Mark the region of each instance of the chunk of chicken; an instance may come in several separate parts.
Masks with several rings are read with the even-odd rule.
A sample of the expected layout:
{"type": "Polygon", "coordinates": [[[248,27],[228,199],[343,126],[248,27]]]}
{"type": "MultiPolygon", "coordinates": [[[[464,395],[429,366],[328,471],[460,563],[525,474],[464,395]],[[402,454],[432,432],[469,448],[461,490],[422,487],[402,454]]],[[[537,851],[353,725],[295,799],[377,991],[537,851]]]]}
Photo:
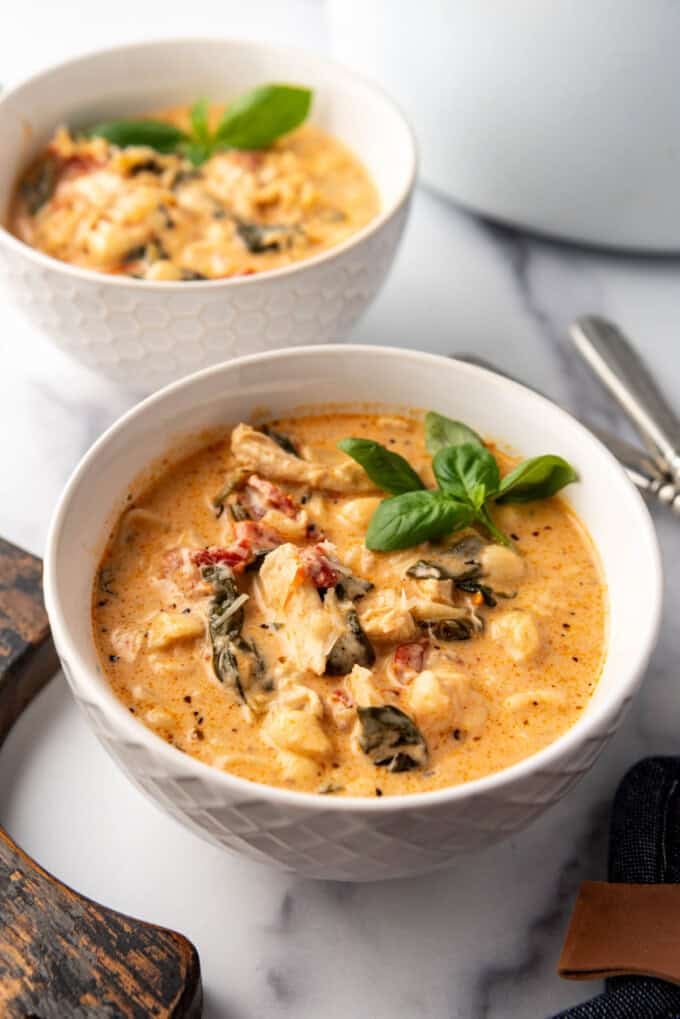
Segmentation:
{"type": "Polygon", "coordinates": [[[357,609],[362,628],[369,638],[377,640],[407,642],[415,636],[417,628],[408,606],[408,602],[402,592],[389,588],[385,588],[370,593],[358,604],[357,609]]]}
{"type": "Polygon", "coordinates": [[[299,458],[283,449],[270,437],[242,422],[234,429],[231,439],[231,450],[239,463],[271,480],[308,485],[313,488],[344,492],[375,492],[375,487],[361,467],[348,457],[338,464],[317,463],[299,458]]]}
{"type": "Polygon", "coordinates": [[[493,639],[499,641],[510,658],[517,662],[523,662],[535,657],[541,649],[541,635],[535,617],[524,610],[517,609],[505,613],[492,621],[490,628],[490,634],[493,639]]]}
{"type": "Polygon", "coordinates": [[[298,549],[290,543],[285,543],[267,555],[261,568],[257,584],[260,597],[273,620],[284,622],[280,636],[294,665],[302,671],[309,670],[320,676],[325,672],[327,656],[346,627],[333,591],[329,591],[322,602],[317,589],[301,566],[298,549]]]}
{"type": "Polygon", "coordinates": [[[355,665],[346,681],[346,686],[355,705],[362,707],[372,707],[381,705],[384,700],[374,683],[373,672],[369,669],[355,665]]]}

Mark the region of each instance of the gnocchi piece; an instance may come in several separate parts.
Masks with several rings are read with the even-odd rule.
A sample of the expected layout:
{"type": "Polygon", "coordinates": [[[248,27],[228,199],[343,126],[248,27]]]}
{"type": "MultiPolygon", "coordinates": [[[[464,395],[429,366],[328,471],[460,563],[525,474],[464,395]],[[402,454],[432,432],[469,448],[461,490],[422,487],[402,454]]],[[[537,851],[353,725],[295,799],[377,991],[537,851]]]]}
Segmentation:
{"type": "Polygon", "coordinates": [[[319,762],[310,757],[278,748],[277,753],[277,759],[283,778],[290,783],[304,787],[308,786],[318,778],[319,772],[319,762]]]}
{"type": "Polygon", "coordinates": [[[493,639],[499,641],[510,658],[517,662],[523,662],[536,657],[541,649],[541,636],[536,619],[532,614],[524,610],[517,609],[505,613],[501,616],[493,619],[490,628],[490,634],[493,639]]]}
{"type": "Polygon", "coordinates": [[[375,707],[380,705],[384,699],[380,694],[374,682],[373,671],[356,664],[347,678],[346,683],[352,699],[357,706],[364,707],[375,707]]]}
{"type": "Polygon", "coordinates": [[[450,693],[436,675],[430,670],[425,670],[417,675],[410,686],[407,695],[408,706],[414,714],[419,725],[431,727],[434,723],[438,727],[449,727],[453,725],[452,712],[452,702],[450,693]]]}
{"type": "Polygon", "coordinates": [[[163,259],[155,262],[145,271],[145,279],[153,281],[178,281],[182,279],[181,269],[167,259],[163,259]]]}
{"type": "Polygon", "coordinates": [[[513,592],[526,574],[526,563],[519,553],[508,547],[497,544],[490,544],[483,547],[480,557],[483,575],[489,585],[494,591],[506,593],[513,592]]]}
{"type": "Polygon", "coordinates": [[[332,750],[332,744],[323,727],[323,704],[315,691],[300,684],[294,684],[284,690],[266,718],[263,729],[266,739],[279,749],[319,761],[325,759],[332,750]]]}
{"type": "Polygon", "coordinates": [[[149,623],[147,642],[149,647],[153,649],[162,649],[179,642],[194,639],[205,634],[205,622],[198,613],[166,612],[158,612],[149,623]]]}
{"type": "Polygon", "coordinates": [[[278,709],[272,713],[265,723],[265,732],[271,742],[278,748],[320,761],[324,760],[330,754],[332,747],[331,742],[324,730],[320,720],[305,710],[278,709]]]}
{"type": "Polygon", "coordinates": [[[362,534],[365,532],[374,513],[381,500],[379,497],[371,496],[365,496],[347,501],[340,511],[339,516],[343,521],[352,527],[355,527],[361,530],[362,534]]]}
{"type": "Polygon", "coordinates": [[[407,698],[408,704],[419,725],[430,732],[439,732],[459,728],[475,736],[480,734],[487,719],[488,709],[485,698],[473,688],[469,678],[464,673],[450,669],[430,670],[424,671],[417,675],[408,689],[407,698]]]}

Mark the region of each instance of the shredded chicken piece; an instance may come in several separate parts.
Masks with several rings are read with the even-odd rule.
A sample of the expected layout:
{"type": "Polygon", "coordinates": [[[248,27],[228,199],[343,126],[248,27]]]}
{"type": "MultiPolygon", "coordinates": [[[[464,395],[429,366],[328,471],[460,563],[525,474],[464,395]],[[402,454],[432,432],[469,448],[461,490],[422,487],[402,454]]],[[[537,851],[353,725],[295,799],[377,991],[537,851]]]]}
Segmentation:
{"type": "Polygon", "coordinates": [[[270,437],[248,425],[241,423],[233,431],[231,441],[232,452],[240,464],[271,480],[308,485],[313,488],[354,493],[375,491],[375,487],[361,467],[348,457],[338,464],[325,464],[304,460],[285,451],[270,437]]]}

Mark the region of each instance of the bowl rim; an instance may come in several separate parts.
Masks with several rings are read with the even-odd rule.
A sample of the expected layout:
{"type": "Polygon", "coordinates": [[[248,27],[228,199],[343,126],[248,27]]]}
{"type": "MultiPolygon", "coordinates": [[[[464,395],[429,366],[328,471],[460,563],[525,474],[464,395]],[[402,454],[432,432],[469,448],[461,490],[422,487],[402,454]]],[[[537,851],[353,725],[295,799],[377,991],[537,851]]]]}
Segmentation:
{"type": "Polygon", "coordinates": [[[78,686],[87,687],[102,710],[116,715],[116,728],[145,743],[150,753],[162,756],[171,772],[180,768],[197,779],[215,783],[227,792],[249,798],[263,797],[279,805],[300,810],[332,810],[382,814],[460,802],[490,793],[498,793],[533,773],[544,772],[576,748],[600,737],[603,745],[617,717],[636,692],[656,642],[661,620],[663,578],[660,549],[652,518],[642,498],[608,448],[576,418],[549,399],[518,382],[481,367],[444,356],[405,348],[358,344],[328,344],[309,347],[286,348],[249,355],[219,363],[171,383],[131,408],[104,432],[81,459],[68,480],[51,518],[46,545],[43,580],[45,603],[56,644],[79,677],[78,686]],[[335,798],[258,783],[219,769],[173,747],[131,714],[115,696],[104,675],[97,675],[83,659],[78,644],[71,634],[59,604],[56,567],[61,531],[73,496],[83,477],[114,437],[180,390],[190,388],[228,368],[238,369],[241,365],[316,355],[333,357],[369,354],[403,361],[405,369],[409,362],[419,361],[454,369],[470,377],[483,377],[487,383],[511,393],[515,397],[556,413],[564,423],[608,460],[628,494],[630,516],[636,516],[637,540],[645,543],[649,553],[649,585],[652,597],[646,604],[643,632],[636,657],[624,679],[601,704],[584,711],[573,725],[549,745],[506,768],[474,780],[426,792],[398,794],[380,798],[350,796],[335,798]]]}
{"type": "MultiPolygon", "coordinates": [[[[335,260],[379,231],[408,201],[413,191],[418,171],[418,148],[414,129],[398,103],[377,83],[339,62],[313,51],[293,46],[283,46],[251,39],[220,35],[215,37],[199,36],[181,36],[143,40],[88,50],[52,64],[15,82],[5,91],[0,92],[0,109],[20,91],[55,73],[88,61],[115,53],[162,48],[166,46],[197,46],[220,43],[316,61],[374,94],[393,112],[403,128],[405,141],[404,180],[395,198],[361,229],[340,243],[313,256],[288,265],[248,275],[209,280],[191,281],[190,293],[199,288],[203,291],[222,287],[237,288],[251,286],[264,280],[276,280],[335,260]]],[[[139,291],[139,284],[143,284],[140,292],[186,292],[186,281],[164,281],[142,280],[105,273],[64,262],[29,245],[11,233],[0,218],[0,243],[32,260],[40,266],[80,280],[139,291]]],[[[355,152],[356,157],[363,163],[362,153],[355,152]]]]}

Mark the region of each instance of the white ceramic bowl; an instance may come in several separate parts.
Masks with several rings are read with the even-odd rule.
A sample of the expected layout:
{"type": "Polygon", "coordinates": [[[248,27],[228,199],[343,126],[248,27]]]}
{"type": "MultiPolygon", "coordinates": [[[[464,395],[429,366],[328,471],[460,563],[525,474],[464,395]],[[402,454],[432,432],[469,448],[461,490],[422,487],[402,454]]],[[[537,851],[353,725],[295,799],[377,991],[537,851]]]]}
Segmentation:
{"type": "Polygon", "coordinates": [[[101,741],[136,785],[173,816],[211,842],[310,877],[351,880],[370,880],[414,874],[446,865],[458,853],[479,849],[525,826],[568,791],[593,762],[617,726],[639,684],[654,643],[660,616],[661,570],[655,531],[643,502],[614,458],[583,426],[549,401],[517,384],[476,367],[432,355],[389,348],[328,346],[292,349],[244,358],[209,369],[164,389],[128,413],[96,443],[73,474],[53,518],[45,561],[45,596],[54,639],[71,688],[101,741]],[[90,627],[90,597],[99,554],[132,480],[152,460],[167,451],[173,440],[215,425],[233,423],[264,406],[276,416],[302,403],[375,401],[377,396],[386,407],[410,406],[432,408],[467,421],[484,434],[500,437],[516,452],[529,456],[551,451],[562,454],[578,467],[582,482],[569,488],[569,499],[588,527],[600,553],[610,600],[609,647],[603,674],[591,701],[576,725],[546,749],[499,773],[451,789],[382,799],[332,798],[266,787],[212,768],[176,750],[141,724],[114,696],[98,665],[90,627]]]}
{"type": "Polygon", "coordinates": [[[311,119],[349,145],[367,167],[379,191],[381,210],[376,219],[342,244],[309,260],[250,277],[192,283],[146,282],[75,268],[29,248],[0,226],[0,275],[8,282],[7,290],[34,323],[69,354],[115,380],[145,391],[229,357],[300,344],[334,342],[342,338],[379,290],[393,259],[405,222],[415,175],[416,155],[412,132],[399,111],[379,89],[322,56],[245,41],[201,39],[143,43],[106,50],[63,63],[29,79],[0,97],[0,223],[6,222],[8,206],[18,173],[44,145],[58,124],[66,122],[77,126],[187,101],[201,94],[223,100],[264,81],[294,81],[314,87],[315,96],[311,119]]]}
{"type": "Polygon", "coordinates": [[[334,53],[347,64],[376,78],[397,98],[418,129],[424,179],[438,190],[489,216],[544,233],[593,244],[655,252],[680,251],[680,195],[676,140],[680,134],[680,5],[663,0],[593,0],[589,2],[508,0],[401,0],[396,18],[393,0],[326,0],[330,10],[334,53]]]}

